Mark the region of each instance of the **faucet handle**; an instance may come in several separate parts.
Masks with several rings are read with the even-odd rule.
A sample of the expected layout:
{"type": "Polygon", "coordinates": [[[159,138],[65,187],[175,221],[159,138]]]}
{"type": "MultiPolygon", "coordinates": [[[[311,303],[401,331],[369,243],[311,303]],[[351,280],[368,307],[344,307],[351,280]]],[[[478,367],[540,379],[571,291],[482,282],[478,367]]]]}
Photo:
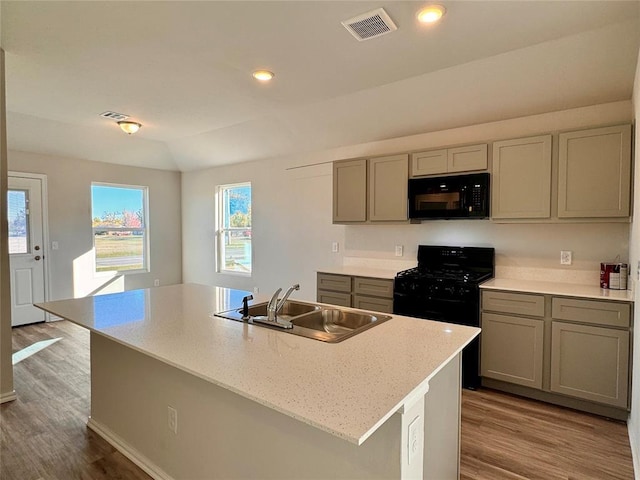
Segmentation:
{"type": "Polygon", "coordinates": [[[249,300],[253,300],[253,296],[252,295],[248,295],[248,296],[243,297],[242,302],[243,302],[242,311],[242,318],[243,320],[247,320],[250,318],[248,312],[248,302],[249,300]]]}

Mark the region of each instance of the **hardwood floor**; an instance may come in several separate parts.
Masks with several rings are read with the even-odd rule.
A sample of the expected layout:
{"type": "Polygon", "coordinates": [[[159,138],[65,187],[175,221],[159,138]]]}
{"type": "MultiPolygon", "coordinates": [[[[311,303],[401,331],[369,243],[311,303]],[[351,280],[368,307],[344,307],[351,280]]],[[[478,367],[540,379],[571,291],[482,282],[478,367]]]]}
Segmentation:
{"type": "MultiPolygon", "coordinates": [[[[67,321],[21,327],[13,330],[14,352],[37,342],[53,338],[63,338],[15,365],[15,386],[19,399],[0,406],[0,479],[5,480],[56,480],[150,479],[147,475],[85,426],[90,409],[89,335],[87,331],[67,321]]],[[[633,479],[633,468],[626,425],[599,417],[487,390],[473,391],[464,390],[463,394],[461,480],[540,479],[586,480],[633,479]]]]}
{"type": "Polygon", "coordinates": [[[151,479],[145,473],[85,426],[90,410],[89,332],[69,322],[63,321],[13,328],[13,347],[14,352],[42,340],[61,337],[62,339],[18,363],[14,368],[14,386],[18,397],[16,401],[3,404],[0,408],[0,480],[56,480],[151,479]]]}
{"type": "Polygon", "coordinates": [[[471,391],[465,390],[463,394],[462,411],[461,479],[516,479],[574,480],[634,479],[633,466],[627,428],[624,423],[543,403],[489,390],[471,391]]]}

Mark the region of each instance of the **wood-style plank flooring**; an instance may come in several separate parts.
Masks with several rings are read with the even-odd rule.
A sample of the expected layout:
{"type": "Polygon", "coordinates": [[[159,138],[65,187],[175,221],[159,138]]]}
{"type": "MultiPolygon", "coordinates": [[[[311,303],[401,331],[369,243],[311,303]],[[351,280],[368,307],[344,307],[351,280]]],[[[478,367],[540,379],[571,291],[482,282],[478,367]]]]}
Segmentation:
{"type": "MultiPolygon", "coordinates": [[[[89,336],[87,331],[68,322],[64,321],[16,328],[13,332],[14,352],[42,340],[62,337],[59,341],[14,366],[15,386],[19,399],[0,406],[0,480],[59,480],[150,479],[147,475],[85,426],[90,410],[89,336]]],[[[633,479],[633,468],[626,425],[599,417],[487,390],[473,391],[464,390],[463,394],[461,480],[539,479],[552,480],[633,479]]]]}

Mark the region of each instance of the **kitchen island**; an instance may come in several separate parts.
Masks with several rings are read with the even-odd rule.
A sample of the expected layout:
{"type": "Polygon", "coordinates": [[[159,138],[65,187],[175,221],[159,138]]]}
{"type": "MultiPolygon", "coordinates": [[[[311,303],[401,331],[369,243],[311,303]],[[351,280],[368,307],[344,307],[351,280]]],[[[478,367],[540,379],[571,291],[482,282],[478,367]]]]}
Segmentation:
{"type": "Polygon", "coordinates": [[[479,329],[399,316],[334,345],[255,325],[219,318],[214,313],[240,306],[246,292],[192,284],[186,284],[38,304],[43,309],[91,330],[91,416],[87,425],[156,478],[457,478],[459,467],[460,391],[460,351],[479,333],[479,329]]]}

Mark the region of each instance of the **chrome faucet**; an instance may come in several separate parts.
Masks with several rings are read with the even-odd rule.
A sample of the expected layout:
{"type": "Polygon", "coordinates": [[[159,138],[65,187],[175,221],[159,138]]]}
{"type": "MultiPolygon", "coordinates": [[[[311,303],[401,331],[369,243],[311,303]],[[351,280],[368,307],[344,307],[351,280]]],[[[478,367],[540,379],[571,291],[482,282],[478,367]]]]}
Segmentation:
{"type": "Polygon", "coordinates": [[[286,301],[291,294],[295,290],[300,290],[300,284],[296,284],[289,287],[282,299],[278,302],[278,296],[283,289],[280,288],[276,291],[269,302],[267,306],[267,317],[268,321],[273,322],[277,322],[277,315],[282,309],[286,301]]]}

